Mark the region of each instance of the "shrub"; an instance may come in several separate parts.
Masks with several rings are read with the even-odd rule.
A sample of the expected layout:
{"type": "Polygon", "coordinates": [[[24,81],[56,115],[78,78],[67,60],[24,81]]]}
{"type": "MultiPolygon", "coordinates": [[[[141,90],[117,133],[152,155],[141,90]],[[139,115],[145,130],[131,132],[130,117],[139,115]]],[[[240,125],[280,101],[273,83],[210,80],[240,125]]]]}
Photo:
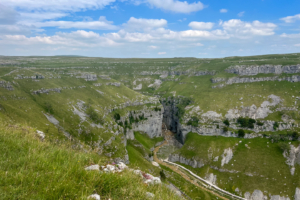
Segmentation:
{"type": "Polygon", "coordinates": [[[222,122],[227,126],[231,125],[230,124],[229,120],[227,119],[222,122]]]}
{"type": "Polygon", "coordinates": [[[276,143],[279,142],[280,138],[280,136],[278,135],[271,135],[270,138],[272,142],[272,143],[276,143]]]}
{"type": "Polygon", "coordinates": [[[294,141],[298,140],[298,139],[300,135],[299,133],[294,131],[292,134],[292,140],[294,141]]]}
{"type": "Polygon", "coordinates": [[[275,130],[279,127],[279,123],[277,122],[276,121],[273,125],[273,129],[275,130]]]}
{"type": "Polygon", "coordinates": [[[226,132],[229,130],[228,127],[224,126],[226,127],[223,127],[223,131],[226,132]]]}
{"type": "Polygon", "coordinates": [[[278,145],[279,147],[283,152],[291,150],[290,149],[290,145],[289,144],[284,142],[280,142],[278,145]]]}
{"type": "Polygon", "coordinates": [[[259,126],[263,126],[265,124],[263,122],[259,121],[257,121],[257,125],[259,126]]]}
{"type": "Polygon", "coordinates": [[[50,114],[53,114],[54,112],[52,105],[48,102],[47,102],[43,105],[45,106],[45,110],[50,114]]]}
{"type": "Polygon", "coordinates": [[[96,123],[98,123],[103,124],[103,120],[102,117],[100,117],[96,111],[91,107],[90,107],[86,110],[86,114],[90,117],[89,118],[96,123]]]}
{"type": "Polygon", "coordinates": [[[198,118],[194,116],[195,117],[193,117],[188,121],[187,125],[191,125],[195,127],[199,126],[198,125],[199,118],[198,120],[198,118]]]}
{"type": "Polygon", "coordinates": [[[114,116],[114,118],[116,121],[121,119],[120,114],[119,113],[115,113],[114,116]]]}
{"type": "Polygon", "coordinates": [[[161,108],[158,108],[157,105],[154,109],[154,111],[161,111],[161,108]]]}
{"type": "Polygon", "coordinates": [[[161,170],[160,173],[161,180],[163,180],[163,182],[166,178],[166,176],[163,170],[161,170]]]}
{"type": "Polygon", "coordinates": [[[238,137],[243,138],[244,138],[245,134],[245,131],[243,129],[239,129],[238,132],[238,137]]]}
{"type": "Polygon", "coordinates": [[[242,127],[254,128],[254,123],[256,123],[256,120],[251,118],[247,118],[239,117],[237,121],[241,126],[242,127]]]}

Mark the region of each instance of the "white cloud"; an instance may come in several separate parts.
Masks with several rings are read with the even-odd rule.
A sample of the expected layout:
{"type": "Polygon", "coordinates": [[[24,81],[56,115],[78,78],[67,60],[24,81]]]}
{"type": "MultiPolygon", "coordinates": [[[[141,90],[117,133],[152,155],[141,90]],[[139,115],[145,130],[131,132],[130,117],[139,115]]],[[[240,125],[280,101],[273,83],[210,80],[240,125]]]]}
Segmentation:
{"type": "Polygon", "coordinates": [[[18,10],[31,11],[57,11],[72,12],[83,11],[89,9],[101,9],[115,1],[116,0],[78,0],[74,1],[66,0],[1,0],[1,3],[7,6],[14,7],[12,8],[17,8],[18,10]]]}
{"type": "Polygon", "coordinates": [[[158,55],[165,55],[167,53],[165,52],[158,52],[158,55]]]}
{"type": "Polygon", "coordinates": [[[296,44],[293,46],[300,47],[300,42],[299,44],[296,44]]]}
{"type": "Polygon", "coordinates": [[[209,30],[213,28],[214,24],[215,23],[209,22],[198,22],[194,21],[189,23],[189,27],[193,28],[191,29],[202,30],[209,30]]]}
{"type": "Polygon", "coordinates": [[[279,19],[286,22],[287,23],[292,23],[296,21],[296,20],[300,20],[300,14],[298,14],[293,16],[289,16],[279,19]]]}
{"type": "Polygon", "coordinates": [[[17,21],[17,17],[18,19],[19,15],[16,11],[9,7],[5,6],[1,4],[0,5],[0,24],[4,25],[8,25],[15,24],[17,21]]]}
{"type": "Polygon", "coordinates": [[[169,0],[146,0],[150,5],[161,9],[175,12],[180,13],[189,13],[198,11],[203,9],[204,7],[204,6],[200,1],[192,3],[189,4],[187,1],[169,0]]]}
{"type": "Polygon", "coordinates": [[[57,27],[63,29],[75,28],[80,29],[89,29],[108,30],[114,30],[118,28],[114,25],[111,24],[114,22],[109,21],[108,22],[104,16],[99,17],[99,21],[52,21],[40,22],[34,23],[35,26],[40,27],[57,27]]]}
{"type": "Polygon", "coordinates": [[[239,18],[240,17],[244,16],[245,12],[246,11],[241,11],[243,12],[238,13],[239,18]]]}
{"type": "Polygon", "coordinates": [[[148,47],[152,49],[157,49],[158,47],[159,46],[155,46],[152,45],[148,47]]]}
{"type": "Polygon", "coordinates": [[[277,26],[275,24],[271,23],[263,23],[259,21],[247,22],[242,21],[238,19],[232,19],[232,20],[221,22],[220,23],[224,30],[233,36],[240,37],[240,38],[252,36],[262,36],[275,35],[274,30],[277,26]]]}
{"type": "Polygon", "coordinates": [[[201,43],[195,43],[197,44],[193,44],[196,46],[205,46],[201,43]]]}
{"type": "Polygon", "coordinates": [[[132,30],[130,31],[139,30],[149,30],[155,28],[165,27],[167,25],[167,21],[164,19],[151,19],[137,18],[131,17],[128,21],[127,23],[123,24],[124,28],[127,30],[132,30]]]}
{"type": "Polygon", "coordinates": [[[281,37],[288,38],[292,38],[292,39],[296,38],[300,38],[300,33],[298,34],[288,34],[284,33],[279,36],[281,37]]]}
{"type": "Polygon", "coordinates": [[[226,9],[220,9],[220,13],[227,13],[229,11],[226,9]]]}
{"type": "Polygon", "coordinates": [[[99,35],[100,34],[90,31],[89,32],[82,30],[77,30],[79,31],[74,31],[70,33],[65,33],[59,32],[52,36],[43,36],[27,37],[24,35],[10,35],[0,36],[0,44],[17,44],[18,46],[27,45],[62,45],[70,47],[84,47],[107,46],[113,46],[118,45],[117,43],[110,39],[99,35]]]}

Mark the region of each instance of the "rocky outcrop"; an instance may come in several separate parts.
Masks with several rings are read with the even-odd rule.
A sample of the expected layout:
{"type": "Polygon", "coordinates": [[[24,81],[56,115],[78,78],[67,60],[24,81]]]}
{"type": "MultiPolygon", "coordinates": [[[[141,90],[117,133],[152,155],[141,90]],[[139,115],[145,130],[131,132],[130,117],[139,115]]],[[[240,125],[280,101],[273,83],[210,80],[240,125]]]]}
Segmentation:
{"type": "Polygon", "coordinates": [[[2,81],[0,81],[0,87],[4,88],[10,91],[14,90],[14,89],[10,82],[2,81]]]}
{"type": "Polygon", "coordinates": [[[224,78],[217,78],[211,79],[212,83],[224,82],[226,82],[219,85],[212,86],[212,88],[221,88],[226,86],[227,85],[242,83],[249,83],[267,81],[281,81],[296,82],[300,82],[300,76],[298,75],[292,75],[294,76],[286,77],[280,77],[276,76],[272,77],[256,77],[258,78],[250,77],[234,77],[226,79],[224,78]]]}
{"type": "Polygon", "coordinates": [[[255,65],[240,65],[232,66],[226,69],[225,71],[229,73],[232,73],[240,75],[256,75],[261,73],[265,74],[269,74],[271,73],[276,74],[289,73],[287,74],[296,73],[300,73],[300,64],[296,65],[290,65],[286,66],[278,65],[259,65],[261,66],[255,65]]]}
{"type": "Polygon", "coordinates": [[[264,200],[268,199],[267,196],[264,195],[262,191],[258,190],[254,190],[254,192],[252,194],[248,192],[245,193],[244,196],[247,200],[264,200]]]}
{"type": "Polygon", "coordinates": [[[92,74],[84,73],[79,76],[76,76],[76,78],[81,78],[86,80],[87,81],[96,81],[97,79],[97,75],[96,74],[92,74]]]}
{"type": "Polygon", "coordinates": [[[61,93],[61,88],[57,88],[45,89],[41,88],[43,89],[37,90],[32,92],[32,94],[44,94],[42,93],[49,94],[51,92],[61,93]]]}
{"type": "Polygon", "coordinates": [[[121,83],[115,82],[108,82],[110,83],[106,83],[106,85],[110,85],[118,87],[120,87],[121,83]]]}
{"type": "Polygon", "coordinates": [[[295,169],[295,164],[300,164],[300,147],[299,145],[296,149],[296,147],[293,146],[295,145],[290,145],[290,149],[288,153],[288,151],[284,151],[283,155],[287,160],[286,159],[286,164],[290,166],[291,168],[290,170],[292,175],[294,175],[295,169]]]}
{"type": "Polygon", "coordinates": [[[169,76],[174,75],[180,76],[183,75],[196,76],[211,75],[215,75],[216,73],[216,71],[207,71],[209,70],[201,71],[188,70],[184,71],[143,71],[138,74],[141,75],[147,76],[152,75],[163,75],[161,76],[166,77],[167,74],[169,76]]]}
{"type": "Polygon", "coordinates": [[[232,159],[233,155],[232,149],[230,148],[226,149],[225,149],[223,154],[222,155],[221,166],[224,166],[224,164],[228,164],[231,159],[232,159]]]}
{"type": "Polygon", "coordinates": [[[168,159],[169,161],[173,162],[177,162],[187,165],[192,166],[194,168],[200,168],[205,165],[204,164],[202,160],[198,161],[195,159],[188,159],[178,154],[171,154],[168,159]]]}
{"type": "Polygon", "coordinates": [[[215,175],[212,173],[210,173],[206,178],[206,180],[212,184],[216,185],[216,181],[217,179],[216,175],[215,175]]]}
{"type": "Polygon", "coordinates": [[[298,188],[296,188],[295,195],[294,196],[294,200],[300,200],[300,189],[298,188]]]}
{"type": "Polygon", "coordinates": [[[269,107],[273,107],[279,104],[281,101],[280,97],[279,97],[275,95],[271,95],[267,97],[272,100],[270,101],[264,101],[261,105],[261,106],[257,108],[255,105],[253,105],[249,107],[244,107],[240,110],[236,109],[230,109],[225,116],[226,118],[231,119],[237,118],[241,116],[244,117],[249,117],[255,119],[262,118],[262,119],[268,116],[268,114],[272,113],[272,112],[269,107]]]}

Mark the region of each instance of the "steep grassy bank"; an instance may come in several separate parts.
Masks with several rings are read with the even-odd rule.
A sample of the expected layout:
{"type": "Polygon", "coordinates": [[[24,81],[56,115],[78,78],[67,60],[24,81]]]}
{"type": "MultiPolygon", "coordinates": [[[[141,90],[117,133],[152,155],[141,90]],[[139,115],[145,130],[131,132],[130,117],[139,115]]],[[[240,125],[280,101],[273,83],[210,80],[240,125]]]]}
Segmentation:
{"type": "Polygon", "coordinates": [[[71,199],[85,199],[90,195],[94,193],[100,194],[102,199],[146,199],[146,192],[151,192],[159,199],[180,199],[166,187],[160,185],[152,186],[148,186],[144,184],[141,178],[128,171],[116,174],[93,172],[85,171],[84,167],[94,164],[104,165],[108,162],[107,158],[100,156],[94,152],[85,152],[81,150],[74,150],[69,143],[59,142],[61,144],[47,141],[41,142],[35,133],[35,130],[28,126],[8,125],[1,120],[0,133],[0,191],[1,195],[0,199],[71,199]]]}

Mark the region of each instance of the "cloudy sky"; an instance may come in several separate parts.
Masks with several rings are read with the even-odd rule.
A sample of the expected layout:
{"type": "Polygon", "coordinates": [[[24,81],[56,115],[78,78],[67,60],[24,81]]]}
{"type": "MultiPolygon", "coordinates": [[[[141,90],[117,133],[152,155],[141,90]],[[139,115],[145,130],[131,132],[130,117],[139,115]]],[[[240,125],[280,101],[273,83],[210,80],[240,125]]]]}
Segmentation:
{"type": "Polygon", "coordinates": [[[250,55],[300,52],[300,0],[204,0],[198,1],[190,0],[186,1],[176,0],[0,0],[0,55],[77,55],[101,57],[196,57],[203,58],[250,55]]]}

